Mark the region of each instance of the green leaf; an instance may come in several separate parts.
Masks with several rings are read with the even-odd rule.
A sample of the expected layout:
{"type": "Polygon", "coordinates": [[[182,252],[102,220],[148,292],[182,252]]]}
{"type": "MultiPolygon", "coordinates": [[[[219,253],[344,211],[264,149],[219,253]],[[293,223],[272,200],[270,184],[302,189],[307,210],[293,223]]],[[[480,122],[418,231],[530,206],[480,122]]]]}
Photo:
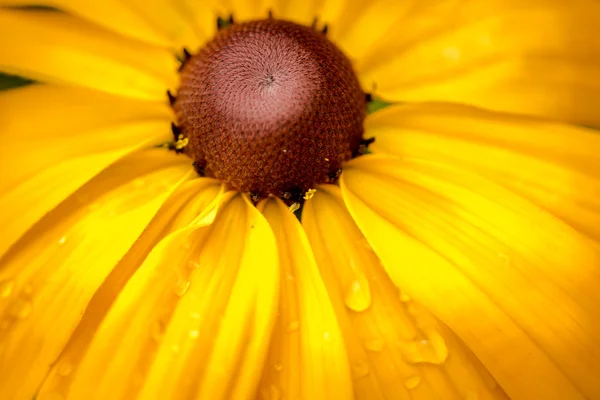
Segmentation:
{"type": "Polygon", "coordinates": [[[367,109],[369,114],[371,114],[392,104],[379,99],[372,99],[368,104],[367,109]]]}
{"type": "Polygon", "coordinates": [[[33,83],[31,80],[17,76],[4,74],[0,72],[0,90],[6,90],[23,86],[33,83]]]}

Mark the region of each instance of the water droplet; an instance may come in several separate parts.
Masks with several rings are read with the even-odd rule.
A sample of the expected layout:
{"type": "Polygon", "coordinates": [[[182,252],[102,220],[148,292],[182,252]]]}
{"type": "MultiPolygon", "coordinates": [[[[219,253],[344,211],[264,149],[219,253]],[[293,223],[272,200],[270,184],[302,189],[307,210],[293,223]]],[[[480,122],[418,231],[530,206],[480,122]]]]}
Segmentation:
{"type": "Polygon", "coordinates": [[[200,331],[198,330],[191,330],[189,333],[190,338],[195,339],[199,337],[200,331]]]}
{"type": "Polygon", "coordinates": [[[264,400],[269,400],[269,394],[268,389],[263,387],[260,391],[261,395],[261,399],[264,400]]]}
{"type": "Polygon", "coordinates": [[[269,392],[270,394],[270,400],[279,400],[282,398],[282,394],[280,389],[276,386],[271,384],[269,392]]]}
{"type": "Polygon", "coordinates": [[[405,303],[410,301],[411,299],[407,294],[403,293],[401,293],[400,296],[400,301],[405,303]]]}
{"type": "Polygon", "coordinates": [[[66,241],[66,236],[61,237],[58,241],[58,244],[61,245],[63,245],[66,241]]]}
{"type": "Polygon", "coordinates": [[[9,297],[12,293],[14,289],[16,283],[12,280],[7,280],[5,281],[1,281],[0,284],[0,298],[5,298],[9,297]]]}
{"type": "Polygon", "coordinates": [[[448,355],[448,349],[446,343],[444,339],[438,331],[433,330],[429,332],[428,331],[427,335],[435,357],[435,363],[441,364],[447,359],[448,355]]]}
{"type": "Polygon", "coordinates": [[[354,379],[363,378],[361,377],[367,376],[370,372],[369,364],[364,361],[360,361],[355,363],[351,366],[352,371],[352,375],[354,379]]]}
{"type": "Polygon", "coordinates": [[[428,330],[424,335],[428,338],[424,340],[404,342],[399,343],[401,353],[406,362],[415,364],[418,363],[423,363],[440,364],[444,363],[448,356],[448,350],[445,342],[442,336],[436,330],[428,330]]]}
{"type": "Polygon", "coordinates": [[[150,334],[153,339],[158,342],[162,339],[164,332],[164,325],[159,321],[155,321],[152,325],[150,329],[150,334]]]}
{"type": "Polygon", "coordinates": [[[414,376],[409,378],[405,381],[405,385],[407,389],[414,389],[418,386],[421,381],[421,377],[417,375],[414,376]]]}
{"type": "Polygon", "coordinates": [[[15,298],[8,307],[7,311],[9,315],[17,319],[25,319],[29,317],[33,309],[33,305],[31,301],[27,299],[21,298],[15,298]]]}
{"type": "Polygon", "coordinates": [[[288,326],[287,330],[288,332],[292,332],[298,330],[300,325],[300,321],[296,321],[298,320],[291,322],[288,326]]]}
{"type": "Polygon", "coordinates": [[[348,308],[354,311],[359,312],[366,310],[370,306],[371,302],[371,298],[370,289],[367,281],[365,280],[362,281],[357,279],[352,282],[349,286],[345,294],[345,303],[348,308]]]}
{"type": "Polygon", "coordinates": [[[31,295],[33,292],[33,288],[31,284],[28,284],[24,286],[22,290],[24,294],[29,295],[31,295]]]}
{"type": "Polygon", "coordinates": [[[498,257],[503,261],[506,266],[510,265],[511,261],[511,257],[506,254],[502,253],[498,253],[498,257]]]}
{"type": "Polygon", "coordinates": [[[457,61],[460,59],[461,55],[461,50],[458,48],[454,46],[445,47],[442,51],[443,56],[453,61],[457,61]]]}
{"type": "Polygon", "coordinates": [[[280,362],[278,362],[274,364],[273,367],[277,372],[278,370],[278,372],[283,370],[283,364],[280,362]]]}
{"type": "Polygon", "coordinates": [[[184,295],[188,290],[190,286],[190,281],[183,279],[178,279],[174,289],[175,294],[180,297],[184,295]]]}
{"type": "Polygon", "coordinates": [[[71,374],[73,369],[72,365],[67,363],[64,363],[59,366],[57,370],[57,374],[60,376],[65,377],[71,374]]]}
{"type": "Polygon", "coordinates": [[[385,343],[383,339],[378,338],[365,342],[365,347],[369,350],[375,352],[379,352],[382,350],[385,343]]]}

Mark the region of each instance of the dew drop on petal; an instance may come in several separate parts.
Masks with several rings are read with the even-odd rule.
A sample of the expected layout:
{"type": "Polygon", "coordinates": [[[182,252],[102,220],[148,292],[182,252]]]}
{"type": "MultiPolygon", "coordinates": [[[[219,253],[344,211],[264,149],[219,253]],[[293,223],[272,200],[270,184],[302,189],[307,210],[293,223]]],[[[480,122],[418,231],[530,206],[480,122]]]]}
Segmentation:
{"type": "Polygon", "coordinates": [[[12,280],[6,280],[4,281],[0,281],[0,298],[5,298],[9,297],[12,293],[14,289],[16,283],[12,280]]]}
{"type": "Polygon", "coordinates": [[[435,357],[435,363],[440,364],[446,361],[448,354],[448,349],[445,341],[442,336],[438,331],[432,330],[427,335],[435,357]]]}
{"type": "Polygon", "coordinates": [[[32,285],[28,284],[24,286],[22,290],[24,294],[29,295],[31,295],[33,293],[33,289],[32,285]]]}
{"type": "Polygon", "coordinates": [[[418,386],[421,381],[421,377],[417,375],[416,375],[409,378],[405,381],[405,385],[407,389],[414,389],[418,386]]]}
{"type": "Polygon", "coordinates": [[[277,372],[278,370],[278,372],[283,370],[283,363],[279,362],[276,362],[273,366],[273,367],[277,372]]]}
{"type": "Polygon", "coordinates": [[[288,325],[287,330],[288,332],[292,332],[298,330],[300,325],[300,321],[296,320],[297,321],[293,321],[288,325]]]}
{"type": "Polygon", "coordinates": [[[420,363],[440,364],[444,363],[448,356],[448,350],[444,340],[438,331],[433,330],[429,330],[425,333],[427,339],[423,340],[404,342],[399,342],[400,351],[404,360],[409,363],[415,364],[420,363]]]}
{"type": "Polygon", "coordinates": [[[370,372],[369,364],[365,361],[358,361],[351,366],[352,374],[352,375],[354,379],[358,379],[368,375],[370,372]]]}
{"type": "Polygon", "coordinates": [[[58,244],[61,245],[65,244],[66,240],[66,236],[61,237],[58,241],[58,244]]]}
{"type": "Polygon", "coordinates": [[[270,396],[270,400],[278,400],[282,399],[282,395],[281,391],[277,386],[273,385],[271,385],[269,391],[270,396]]]}
{"type": "Polygon", "coordinates": [[[190,315],[191,318],[195,319],[199,319],[201,318],[201,314],[197,312],[191,312],[190,315]]]}
{"type": "Polygon", "coordinates": [[[402,357],[406,362],[414,364],[427,362],[430,356],[430,350],[427,341],[424,340],[420,341],[416,341],[404,342],[400,344],[400,350],[402,357]]]}
{"type": "Polygon", "coordinates": [[[164,328],[163,324],[159,321],[155,321],[152,325],[150,329],[150,334],[153,339],[158,342],[162,339],[164,332],[164,328]]]}
{"type": "Polygon", "coordinates": [[[198,330],[191,330],[189,333],[190,338],[195,339],[197,339],[199,337],[200,333],[200,331],[198,330]]]}
{"type": "Polygon", "coordinates": [[[364,346],[369,350],[373,352],[380,352],[383,348],[385,343],[383,339],[378,338],[367,341],[364,346]]]}
{"type": "Polygon", "coordinates": [[[345,303],[348,308],[354,311],[359,312],[366,310],[370,306],[371,302],[370,288],[366,280],[361,281],[357,279],[352,282],[347,289],[345,295],[345,303]]]}
{"type": "Polygon", "coordinates": [[[15,298],[8,306],[7,310],[7,314],[17,319],[25,319],[29,317],[33,309],[33,305],[31,300],[23,298],[15,298]]]}
{"type": "Polygon", "coordinates": [[[57,373],[59,376],[66,377],[70,375],[72,373],[73,369],[72,365],[68,363],[64,363],[60,365],[59,365],[57,369],[57,373]]]}
{"type": "Polygon", "coordinates": [[[190,285],[190,281],[185,279],[178,279],[177,283],[175,284],[174,291],[177,296],[182,297],[188,290],[190,285]]]}
{"type": "Polygon", "coordinates": [[[145,184],[145,183],[144,179],[140,178],[137,178],[132,181],[132,186],[136,188],[140,188],[144,186],[145,184]]]}
{"type": "Polygon", "coordinates": [[[261,394],[261,399],[264,400],[269,400],[269,393],[267,388],[261,388],[260,392],[261,394]]]}
{"type": "Polygon", "coordinates": [[[498,253],[498,257],[503,261],[506,266],[510,266],[511,262],[511,257],[506,254],[502,253],[498,253]]]}

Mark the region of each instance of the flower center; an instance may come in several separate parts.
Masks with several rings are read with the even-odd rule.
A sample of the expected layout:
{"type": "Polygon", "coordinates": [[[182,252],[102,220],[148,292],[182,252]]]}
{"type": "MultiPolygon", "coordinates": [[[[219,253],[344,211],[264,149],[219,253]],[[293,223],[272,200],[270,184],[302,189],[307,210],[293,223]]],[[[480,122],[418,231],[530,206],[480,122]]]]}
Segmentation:
{"type": "Polygon", "coordinates": [[[273,19],[268,19],[237,24],[218,32],[214,39],[186,62],[181,71],[181,85],[174,103],[178,130],[189,142],[184,150],[201,170],[241,191],[254,193],[258,198],[273,195],[289,199],[292,193],[304,193],[319,183],[329,182],[337,177],[343,162],[351,158],[360,145],[366,111],[366,99],[350,62],[343,53],[328,40],[324,33],[291,22],[273,19]]]}

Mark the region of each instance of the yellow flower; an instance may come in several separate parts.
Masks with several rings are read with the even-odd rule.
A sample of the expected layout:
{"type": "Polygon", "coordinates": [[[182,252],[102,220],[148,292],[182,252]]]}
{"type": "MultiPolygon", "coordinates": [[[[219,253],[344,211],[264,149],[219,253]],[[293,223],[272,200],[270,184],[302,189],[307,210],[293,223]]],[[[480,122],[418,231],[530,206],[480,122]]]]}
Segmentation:
{"type": "MultiPolygon", "coordinates": [[[[600,126],[600,2],[593,0],[336,0],[321,1],[249,0],[39,0],[34,3],[65,10],[24,7],[28,0],[0,0],[0,70],[44,82],[0,93],[0,227],[0,399],[306,399],[600,399],[600,135],[582,126],[600,126]],[[197,121],[175,101],[176,116],[165,95],[182,96],[193,86],[184,77],[203,60],[199,54],[178,74],[183,47],[195,54],[217,35],[217,25],[233,14],[235,25],[254,19],[266,19],[270,9],[273,18],[310,26],[323,33],[348,56],[363,89],[374,98],[398,103],[365,117],[363,150],[342,165],[343,172],[297,193],[239,193],[232,179],[203,177],[197,121]],[[301,223],[288,208],[301,205],[301,223]]],[[[328,118],[328,107],[310,116],[315,124],[328,118]]],[[[245,162],[231,152],[225,162],[245,162]]],[[[339,75],[327,72],[323,85],[339,75]]],[[[291,96],[309,89],[298,84],[291,96]]],[[[218,120],[209,113],[199,123],[218,120]]]]}

